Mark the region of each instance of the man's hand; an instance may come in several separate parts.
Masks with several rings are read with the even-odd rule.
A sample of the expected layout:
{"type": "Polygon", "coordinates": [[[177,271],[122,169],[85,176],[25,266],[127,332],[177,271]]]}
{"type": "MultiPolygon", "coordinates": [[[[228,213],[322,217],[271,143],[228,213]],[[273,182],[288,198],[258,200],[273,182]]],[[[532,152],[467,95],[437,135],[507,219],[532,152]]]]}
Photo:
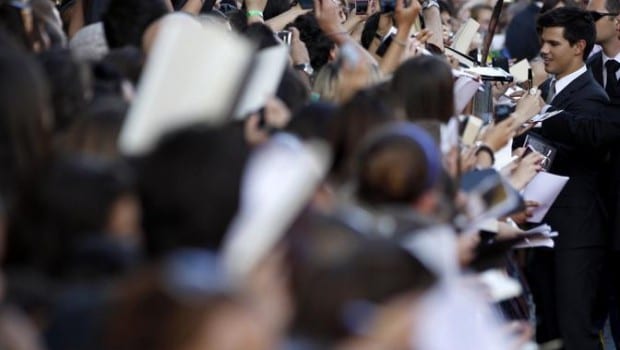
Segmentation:
{"type": "Polygon", "coordinates": [[[488,146],[495,152],[496,152],[506,145],[514,136],[516,127],[517,120],[513,117],[509,117],[499,123],[495,124],[494,122],[488,126],[480,140],[488,146]]]}
{"type": "Polygon", "coordinates": [[[517,125],[520,125],[530,120],[534,116],[540,112],[542,108],[545,104],[541,97],[541,93],[540,90],[536,89],[533,94],[529,93],[525,94],[519,101],[515,110],[514,114],[517,120],[517,125]]]}

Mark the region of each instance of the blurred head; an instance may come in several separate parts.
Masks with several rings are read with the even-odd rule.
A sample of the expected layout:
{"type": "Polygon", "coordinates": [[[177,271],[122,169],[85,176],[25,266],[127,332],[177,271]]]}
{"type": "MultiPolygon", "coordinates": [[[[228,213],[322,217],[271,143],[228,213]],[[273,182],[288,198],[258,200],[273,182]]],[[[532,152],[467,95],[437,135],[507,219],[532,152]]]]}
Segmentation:
{"type": "Polygon", "coordinates": [[[328,349],[330,344],[361,331],[361,327],[373,316],[368,306],[384,303],[396,297],[409,293],[422,293],[434,283],[435,277],[415,258],[395,242],[385,240],[371,239],[343,224],[332,219],[308,215],[294,226],[288,239],[290,259],[292,293],[296,307],[294,319],[293,331],[299,335],[322,343],[328,349]]]}
{"type": "Polygon", "coordinates": [[[388,125],[369,136],[359,154],[357,170],[357,195],[360,200],[371,205],[400,205],[411,206],[428,213],[433,212],[437,203],[434,197],[434,191],[441,175],[441,154],[431,136],[422,129],[410,123],[405,122],[388,125]]]}
{"type": "Polygon", "coordinates": [[[45,254],[50,258],[47,268],[54,273],[64,275],[72,268],[71,264],[79,248],[88,238],[106,236],[128,242],[135,242],[140,232],[139,207],[133,185],[133,180],[127,169],[118,164],[84,156],[63,158],[55,162],[42,186],[40,198],[44,214],[44,221],[46,226],[40,236],[39,244],[44,247],[47,242],[45,254]]]}
{"type": "Polygon", "coordinates": [[[222,127],[195,127],[177,131],[163,138],[155,150],[144,159],[139,172],[139,185],[140,195],[143,206],[143,226],[147,251],[151,258],[158,258],[176,249],[186,247],[197,247],[217,250],[239,205],[240,183],[247,156],[247,150],[243,140],[242,130],[229,125],[222,127]]]}
{"type": "Polygon", "coordinates": [[[51,88],[52,96],[51,100],[54,110],[54,126],[56,131],[60,132],[66,130],[73,123],[83,116],[88,102],[92,96],[92,88],[91,73],[87,65],[74,59],[70,50],[51,50],[40,54],[39,59],[46,73],[51,88]]]}
{"type": "Polygon", "coordinates": [[[340,107],[330,124],[330,139],[333,149],[333,159],[332,178],[338,182],[345,182],[351,179],[355,165],[355,155],[364,138],[370,133],[380,127],[396,119],[393,111],[386,101],[383,86],[360,91],[350,100],[340,107]]]}
{"type": "Polygon", "coordinates": [[[300,33],[300,38],[307,47],[310,57],[311,64],[315,71],[319,71],[324,65],[335,57],[335,43],[324,34],[320,28],[313,12],[298,16],[291,24],[298,29],[300,33]]]}
{"type": "Polygon", "coordinates": [[[392,81],[392,90],[397,104],[404,109],[408,120],[415,121],[422,119],[438,120],[445,123],[454,115],[454,103],[453,78],[450,66],[443,59],[433,56],[418,56],[403,63],[395,72],[392,81]]]}
{"type": "Polygon", "coordinates": [[[0,108],[2,112],[0,116],[0,163],[3,169],[0,179],[2,194],[9,190],[15,190],[16,182],[26,183],[38,175],[49,159],[52,151],[51,144],[53,121],[49,89],[42,70],[38,64],[30,56],[5,49],[0,49],[0,108]]]}
{"type": "Polygon", "coordinates": [[[162,0],[111,0],[106,11],[102,17],[105,34],[108,45],[111,49],[129,45],[140,48],[142,47],[142,40],[144,33],[148,27],[161,17],[168,13],[168,9],[162,0]]]}
{"type": "Polygon", "coordinates": [[[266,350],[274,348],[275,341],[271,333],[252,311],[233,294],[217,264],[215,256],[205,252],[195,251],[182,251],[166,259],[162,265],[143,271],[122,282],[113,300],[110,316],[107,321],[106,349],[121,350],[149,349],[154,350],[218,350],[222,349],[239,350],[251,349],[266,350]]]}
{"type": "Polygon", "coordinates": [[[117,160],[121,157],[118,147],[118,136],[122,127],[126,113],[129,105],[121,98],[112,96],[98,98],[91,103],[86,110],[85,115],[72,125],[68,129],[62,136],[58,145],[59,153],[69,155],[82,155],[107,160],[117,160]]]}
{"type": "Polygon", "coordinates": [[[276,93],[276,97],[282,101],[293,114],[305,106],[309,103],[310,93],[307,84],[303,82],[299,76],[300,73],[289,67],[287,67],[284,72],[276,93]]]}
{"type": "Polygon", "coordinates": [[[492,15],[493,8],[489,5],[483,4],[479,4],[473,6],[470,10],[470,14],[471,18],[477,21],[480,25],[480,30],[486,32],[488,29],[492,15]]]}

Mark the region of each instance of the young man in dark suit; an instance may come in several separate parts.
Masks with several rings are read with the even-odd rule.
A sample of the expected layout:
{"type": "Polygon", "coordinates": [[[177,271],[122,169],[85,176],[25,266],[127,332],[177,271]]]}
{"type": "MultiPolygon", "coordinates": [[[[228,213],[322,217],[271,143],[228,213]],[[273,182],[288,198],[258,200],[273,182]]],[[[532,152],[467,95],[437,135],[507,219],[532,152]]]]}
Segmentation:
{"type": "MultiPolygon", "coordinates": [[[[551,124],[544,121],[541,128],[530,130],[530,136],[537,136],[558,151],[549,172],[571,177],[544,219],[559,233],[553,250],[535,250],[530,268],[535,300],[540,313],[539,342],[561,336],[566,350],[591,350],[599,349],[598,331],[594,325],[592,315],[600,275],[604,260],[605,239],[602,202],[597,186],[597,181],[605,152],[594,143],[590,145],[572,142],[570,137],[557,137],[551,124]]],[[[600,112],[609,101],[605,92],[586,68],[585,61],[593,47],[595,39],[595,30],[592,18],[585,10],[566,7],[552,10],[540,16],[537,22],[538,31],[541,39],[541,53],[546,71],[553,76],[541,86],[548,110],[564,110],[558,117],[566,119],[590,118],[600,112]]]]}

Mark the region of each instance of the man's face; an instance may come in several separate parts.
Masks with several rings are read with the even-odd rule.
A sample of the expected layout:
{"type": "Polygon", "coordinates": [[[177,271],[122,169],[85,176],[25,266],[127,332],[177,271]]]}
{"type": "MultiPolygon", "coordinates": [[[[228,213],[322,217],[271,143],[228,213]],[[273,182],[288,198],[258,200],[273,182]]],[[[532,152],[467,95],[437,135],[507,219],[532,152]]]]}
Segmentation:
{"type": "MultiPolygon", "coordinates": [[[[614,40],[617,36],[616,31],[616,27],[615,18],[612,16],[605,16],[595,21],[596,29],[596,43],[603,45],[611,40],[614,40]]],[[[587,7],[587,10],[597,12],[603,14],[609,13],[609,11],[605,8],[606,0],[590,0],[587,7]]]]}
{"type": "Polygon", "coordinates": [[[555,74],[558,79],[563,77],[571,73],[580,68],[583,63],[582,52],[583,54],[583,43],[578,42],[572,45],[563,37],[564,27],[548,27],[543,29],[541,36],[541,56],[542,56],[546,72],[550,74],[555,74]]]}

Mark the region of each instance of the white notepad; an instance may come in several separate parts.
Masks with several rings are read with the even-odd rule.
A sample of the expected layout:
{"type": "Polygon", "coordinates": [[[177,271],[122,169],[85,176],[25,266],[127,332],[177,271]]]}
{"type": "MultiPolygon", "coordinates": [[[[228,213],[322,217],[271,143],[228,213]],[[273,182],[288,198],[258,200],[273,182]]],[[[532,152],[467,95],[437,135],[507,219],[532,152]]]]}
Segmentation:
{"type": "Polygon", "coordinates": [[[120,149],[125,155],[136,156],[149,152],[164,133],[200,122],[207,123],[218,123],[233,117],[242,117],[261,108],[269,97],[275,94],[288,60],[288,48],[283,45],[256,52],[255,46],[248,40],[230,31],[224,26],[209,22],[201,23],[188,14],[177,13],[166,16],[162,21],[158,35],[147,60],[137,92],[120,135],[120,149]]]}
{"type": "Polygon", "coordinates": [[[539,172],[528,184],[523,191],[523,199],[541,203],[533,212],[533,215],[527,220],[528,222],[537,223],[541,222],[569,179],[569,177],[556,175],[545,172],[539,172]]]}

